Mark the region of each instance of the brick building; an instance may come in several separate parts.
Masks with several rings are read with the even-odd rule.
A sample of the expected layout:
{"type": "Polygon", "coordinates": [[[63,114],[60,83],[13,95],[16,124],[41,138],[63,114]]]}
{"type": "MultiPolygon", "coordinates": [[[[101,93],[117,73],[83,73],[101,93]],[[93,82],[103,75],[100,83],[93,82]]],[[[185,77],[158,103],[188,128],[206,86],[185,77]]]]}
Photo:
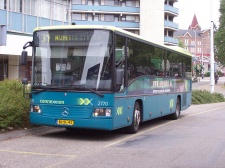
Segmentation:
{"type": "Polygon", "coordinates": [[[204,69],[204,72],[208,72],[210,69],[210,50],[211,52],[210,45],[210,29],[206,29],[202,30],[201,27],[198,22],[196,15],[194,15],[191,25],[189,26],[187,30],[184,30],[180,29],[176,32],[174,33],[174,37],[178,38],[179,40],[183,45],[185,49],[189,51],[193,55],[195,63],[195,64],[200,65],[198,64],[203,65],[204,69]]]}

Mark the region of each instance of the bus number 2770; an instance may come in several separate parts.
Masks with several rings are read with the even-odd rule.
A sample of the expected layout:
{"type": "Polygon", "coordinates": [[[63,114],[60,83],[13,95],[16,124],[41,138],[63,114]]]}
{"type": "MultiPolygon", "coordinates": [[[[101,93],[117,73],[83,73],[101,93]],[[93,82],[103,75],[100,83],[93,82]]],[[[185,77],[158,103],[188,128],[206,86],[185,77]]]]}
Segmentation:
{"type": "Polygon", "coordinates": [[[108,102],[102,101],[98,101],[98,106],[108,106],[108,102]]]}

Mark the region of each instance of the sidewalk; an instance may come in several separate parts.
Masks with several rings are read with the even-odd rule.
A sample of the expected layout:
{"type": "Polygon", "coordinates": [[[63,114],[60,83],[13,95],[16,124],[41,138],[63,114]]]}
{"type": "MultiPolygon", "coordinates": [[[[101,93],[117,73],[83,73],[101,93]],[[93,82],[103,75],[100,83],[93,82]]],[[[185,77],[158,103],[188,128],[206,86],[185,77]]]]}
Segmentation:
{"type": "MultiPolygon", "coordinates": [[[[224,95],[225,98],[225,77],[220,77],[216,85],[214,82],[214,93],[220,93],[224,95]]],[[[201,86],[196,87],[195,89],[202,90],[204,90],[211,91],[210,78],[208,77],[203,78],[205,79],[200,79],[200,81],[205,82],[205,84],[201,86]]]]}

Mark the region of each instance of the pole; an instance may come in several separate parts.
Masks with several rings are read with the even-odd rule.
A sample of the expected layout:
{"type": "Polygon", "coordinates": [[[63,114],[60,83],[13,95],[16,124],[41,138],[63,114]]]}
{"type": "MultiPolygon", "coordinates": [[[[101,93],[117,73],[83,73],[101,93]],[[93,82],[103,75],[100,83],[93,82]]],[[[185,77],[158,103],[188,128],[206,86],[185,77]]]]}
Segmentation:
{"type": "MultiPolygon", "coordinates": [[[[197,56],[196,52],[197,54],[197,52],[196,48],[197,50],[197,46],[196,42],[197,44],[196,35],[196,31],[198,30],[195,30],[195,59],[194,63],[195,61],[195,66],[197,66],[196,62],[197,56]]],[[[198,80],[197,73],[196,69],[195,72],[196,77],[195,75],[196,79],[197,80],[198,80]]]]}
{"type": "Polygon", "coordinates": [[[202,71],[201,72],[203,76],[203,63],[204,49],[204,39],[203,38],[205,37],[202,37],[202,52],[201,61],[201,65],[202,71]]]}
{"type": "Polygon", "coordinates": [[[213,40],[214,36],[214,25],[212,13],[213,3],[212,5],[212,0],[210,0],[210,4],[211,10],[210,9],[211,13],[210,11],[211,19],[211,32],[210,30],[211,34],[210,32],[211,37],[210,42],[211,40],[211,45],[210,49],[211,47],[210,62],[210,83],[211,87],[210,88],[211,94],[214,93],[214,38],[213,40]]]}

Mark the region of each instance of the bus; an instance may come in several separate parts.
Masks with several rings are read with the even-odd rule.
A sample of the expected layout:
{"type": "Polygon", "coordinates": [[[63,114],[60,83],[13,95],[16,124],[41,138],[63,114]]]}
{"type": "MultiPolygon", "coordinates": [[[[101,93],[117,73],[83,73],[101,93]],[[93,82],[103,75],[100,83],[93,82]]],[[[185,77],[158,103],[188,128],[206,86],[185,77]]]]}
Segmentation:
{"type": "Polygon", "coordinates": [[[125,128],[130,133],[136,133],[139,127],[142,122],[165,116],[167,116],[172,119],[178,119],[181,111],[186,109],[191,105],[192,87],[192,55],[186,51],[178,47],[171,47],[155,43],[142,37],[116,27],[111,26],[83,25],[66,25],[62,26],[53,26],[36,28],[33,33],[33,40],[24,44],[21,56],[21,65],[26,65],[28,55],[25,49],[32,46],[32,60],[31,81],[24,77],[22,81],[25,87],[29,82],[31,89],[29,94],[30,102],[30,123],[33,125],[42,125],[49,126],[64,127],[69,130],[75,128],[107,130],[113,130],[121,128],[125,128]]]}

